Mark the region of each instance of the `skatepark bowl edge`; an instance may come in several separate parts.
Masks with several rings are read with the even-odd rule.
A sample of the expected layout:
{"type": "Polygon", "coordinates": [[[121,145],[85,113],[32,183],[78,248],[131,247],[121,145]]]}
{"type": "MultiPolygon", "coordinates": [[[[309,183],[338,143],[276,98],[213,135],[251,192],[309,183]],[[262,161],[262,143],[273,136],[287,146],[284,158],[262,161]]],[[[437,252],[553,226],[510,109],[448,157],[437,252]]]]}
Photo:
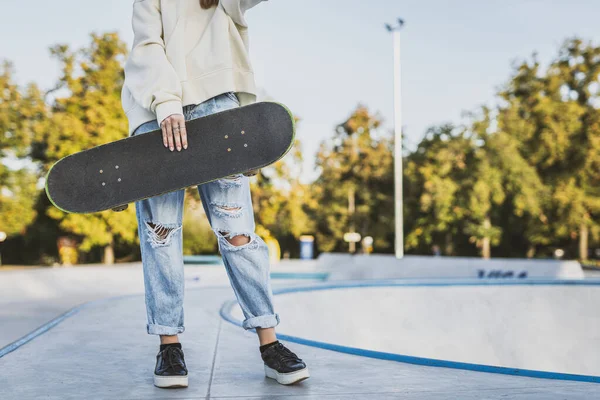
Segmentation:
{"type": "MultiPolygon", "coordinates": [[[[357,373],[375,362],[387,362],[386,370],[398,377],[413,374],[417,381],[428,376],[431,383],[430,391],[440,398],[457,398],[450,391],[441,396],[434,381],[453,379],[449,371],[463,371],[465,382],[463,389],[475,390],[478,381],[495,391],[493,398],[503,398],[528,387],[543,398],[594,398],[589,395],[600,390],[600,353],[595,351],[600,343],[600,319],[593,307],[600,299],[600,279],[530,279],[416,278],[355,280],[353,275],[347,280],[330,280],[329,272],[319,268],[297,269],[287,268],[273,270],[275,306],[283,318],[278,330],[278,339],[315,349],[314,354],[304,350],[301,354],[323,357],[330,363],[341,362],[340,357],[354,357],[346,368],[357,373]],[[429,368],[423,372],[407,370],[402,365],[429,368]]],[[[226,323],[219,330],[234,336],[238,347],[250,338],[240,327],[243,316],[230,289],[222,285],[219,267],[187,268],[191,298],[206,299],[212,289],[221,294],[205,303],[194,300],[193,306],[201,305],[226,323]],[[210,286],[194,287],[204,282],[210,286]]],[[[138,292],[98,298],[73,307],[32,331],[0,349],[0,363],[9,353],[17,354],[28,343],[36,344],[18,359],[47,346],[41,338],[75,317],[111,307],[120,302],[136,302],[138,309],[143,303],[143,295],[138,292]]],[[[376,381],[369,387],[375,398],[397,398],[403,389],[392,379],[378,388],[383,395],[375,395],[376,381]]],[[[211,375],[206,398],[220,398],[210,393],[211,375]]],[[[133,267],[127,274],[139,274],[139,269],[133,267]]],[[[315,382],[312,390],[326,390],[315,382]]],[[[275,393],[274,388],[268,385],[267,393],[275,393]]],[[[338,398],[361,398],[348,396],[340,394],[338,398]]],[[[215,382],[213,392],[221,388],[215,382]]],[[[28,388],[32,394],[40,389],[28,388]]]]}

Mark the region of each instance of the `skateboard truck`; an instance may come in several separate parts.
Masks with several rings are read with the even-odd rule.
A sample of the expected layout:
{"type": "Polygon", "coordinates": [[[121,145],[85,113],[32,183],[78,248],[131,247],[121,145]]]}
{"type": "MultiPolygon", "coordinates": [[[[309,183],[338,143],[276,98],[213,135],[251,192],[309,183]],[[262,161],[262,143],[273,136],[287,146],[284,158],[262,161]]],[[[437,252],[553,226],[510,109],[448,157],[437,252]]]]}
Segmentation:
{"type": "Polygon", "coordinates": [[[254,176],[258,174],[260,170],[253,170],[249,171],[242,174],[248,177],[254,176]]]}
{"type": "Polygon", "coordinates": [[[128,208],[128,204],[123,204],[125,205],[121,205],[114,208],[112,210],[116,212],[120,212],[126,210],[128,208]]]}

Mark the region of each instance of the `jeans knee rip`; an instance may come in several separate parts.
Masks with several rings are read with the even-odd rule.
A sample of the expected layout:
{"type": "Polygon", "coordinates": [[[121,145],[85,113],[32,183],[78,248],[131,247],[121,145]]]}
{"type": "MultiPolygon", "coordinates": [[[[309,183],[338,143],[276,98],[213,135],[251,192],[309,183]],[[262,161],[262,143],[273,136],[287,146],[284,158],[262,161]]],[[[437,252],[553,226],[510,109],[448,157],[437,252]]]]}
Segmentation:
{"type": "Polygon", "coordinates": [[[227,189],[235,187],[238,187],[242,185],[242,181],[243,175],[241,174],[237,174],[239,175],[234,175],[224,178],[220,179],[217,181],[221,189],[227,189]]]}
{"type": "Polygon", "coordinates": [[[147,242],[149,242],[153,248],[170,245],[173,235],[182,229],[182,224],[166,224],[156,223],[145,221],[145,224],[147,229],[148,237],[147,242]]]}
{"type": "Polygon", "coordinates": [[[210,206],[213,206],[213,211],[217,216],[222,217],[239,218],[242,214],[242,205],[235,203],[220,203],[212,202],[210,206]]]}
{"type": "Polygon", "coordinates": [[[241,232],[225,232],[218,230],[214,230],[216,234],[219,239],[219,246],[223,246],[229,251],[238,251],[247,249],[252,250],[256,250],[259,246],[259,242],[257,241],[257,237],[255,233],[241,232]],[[237,246],[229,242],[227,239],[231,239],[237,236],[245,236],[251,239],[249,242],[245,244],[237,246]]]}

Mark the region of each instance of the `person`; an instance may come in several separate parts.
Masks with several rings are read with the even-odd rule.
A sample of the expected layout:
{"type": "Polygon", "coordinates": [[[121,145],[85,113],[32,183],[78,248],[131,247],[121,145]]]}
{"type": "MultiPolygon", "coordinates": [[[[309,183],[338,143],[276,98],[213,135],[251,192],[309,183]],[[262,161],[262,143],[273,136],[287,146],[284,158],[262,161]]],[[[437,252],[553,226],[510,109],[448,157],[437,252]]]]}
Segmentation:
{"type": "MultiPolygon", "coordinates": [[[[129,137],[161,129],[165,151],[187,151],[196,144],[187,136],[186,121],[255,102],[256,90],[253,72],[248,53],[248,29],[245,12],[264,0],[134,0],[132,26],[134,34],[133,46],[125,64],[122,103],[129,125],[129,137]]],[[[197,186],[209,222],[218,240],[218,246],[229,279],[244,315],[243,329],[256,329],[266,376],[282,384],[293,384],[309,377],[308,369],[303,360],[277,340],[275,329],[280,319],[273,306],[267,245],[256,233],[248,176],[239,174],[197,186]]],[[[184,189],[135,202],[143,269],[147,318],[147,333],[161,336],[154,373],[154,384],[158,387],[188,387],[188,371],[178,334],[184,333],[184,272],[182,250],[182,214],[184,189]]]]}

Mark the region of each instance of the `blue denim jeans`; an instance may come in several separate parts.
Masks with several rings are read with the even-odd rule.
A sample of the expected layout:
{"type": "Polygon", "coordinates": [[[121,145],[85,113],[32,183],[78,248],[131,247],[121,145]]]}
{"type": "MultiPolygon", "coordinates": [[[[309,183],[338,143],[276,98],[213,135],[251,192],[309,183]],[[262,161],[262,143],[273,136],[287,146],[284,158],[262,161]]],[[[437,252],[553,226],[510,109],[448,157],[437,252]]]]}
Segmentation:
{"type": "MultiPolygon", "coordinates": [[[[270,281],[268,248],[265,243],[255,232],[255,224],[248,177],[241,174],[196,186],[211,227],[218,239],[218,245],[228,277],[245,317],[243,324],[244,329],[275,327],[279,324],[279,316],[274,311],[270,281]],[[236,247],[226,239],[245,234],[250,239],[249,243],[236,247]]],[[[184,190],[179,190],[136,202],[136,213],[142,258],[147,316],[147,334],[172,335],[184,332],[184,271],[182,245],[182,226],[184,190]]],[[[240,106],[234,93],[226,93],[201,103],[184,107],[184,116],[186,121],[240,106]]],[[[158,121],[154,120],[140,125],[131,135],[138,135],[159,129],[158,121]]],[[[187,149],[181,151],[193,151],[193,142],[187,149]]]]}

